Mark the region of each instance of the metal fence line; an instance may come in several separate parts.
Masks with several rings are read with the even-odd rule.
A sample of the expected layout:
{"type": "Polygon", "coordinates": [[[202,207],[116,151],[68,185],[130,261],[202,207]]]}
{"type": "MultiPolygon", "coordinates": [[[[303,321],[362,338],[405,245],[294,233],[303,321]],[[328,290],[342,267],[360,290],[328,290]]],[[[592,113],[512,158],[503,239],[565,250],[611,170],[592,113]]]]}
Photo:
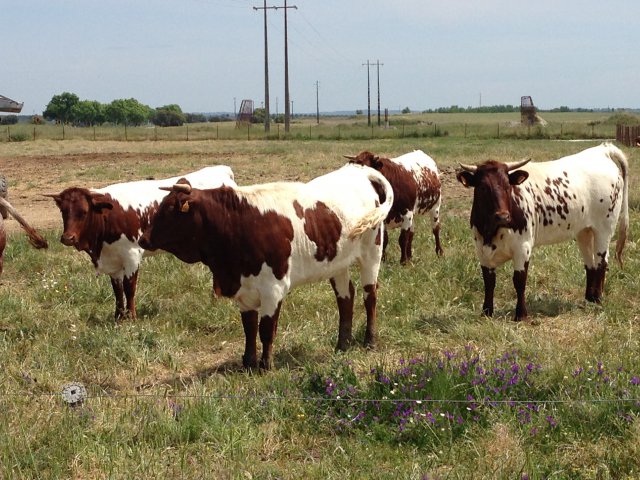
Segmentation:
{"type": "MultiPolygon", "coordinates": [[[[197,399],[220,400],[255,401],[265,402],[270,401],[327,402],[379,403],[405,403],[412,402],[420,404],[422,403],[463,404],[488,405],[494,404],[507,405],[537,404],[542,405],[582,403],[594,404],[617,403],[640,403],[640,398],[630,398],[600,399],[596,398],[544,400],[540,399],[503,399],[499,400],[487,399],[424,399],[404,397],[400,398],[387,398],[329,397],[296,396],[276,395],[271,396],[237,395],[223,394],[217,395],[176,393],[178,394],[131,393],[133,394],[88,394],[85,400],[96,399],[127,400],[140,398],[145,399],[151,398],[164,399],[197,399]]],[[[61,397],[61,392],[4,392],[0,394],[0,398],[33,397],[61,397]]]]}

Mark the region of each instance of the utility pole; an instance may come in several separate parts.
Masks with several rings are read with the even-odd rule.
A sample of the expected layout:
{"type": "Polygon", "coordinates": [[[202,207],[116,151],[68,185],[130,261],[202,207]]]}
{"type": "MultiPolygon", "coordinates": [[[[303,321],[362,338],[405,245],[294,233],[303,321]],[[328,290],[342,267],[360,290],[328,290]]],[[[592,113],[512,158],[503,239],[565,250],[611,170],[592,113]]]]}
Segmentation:
{"type": "Polygon", "coordinates": [[[316,86],[316,116],[317,124],[319,124],[319,92],[318,94],[319,87],[319,83],[317,80],[315,84],[316,86]]]}
{"type": "Polygon", "coordinates": [[[369,72],[370,63],[368,59],[366,63],[367,64],[361,64],[367,66],[367,90],[368,90],[367,94],[368,116],[368,126],[371,126],[371,117],[370,96],[370,70],[369,72]]]}
{"type": "Polygon", "coordinates": [[[269,86],[268,63],[268,46],[267,23],[267,9],[275,9],[278,7],[267,7],[266,0],[264,0],[263,7],[253,7],[254,10],[264,10],[264,52],[265,74],[265,98],[264,102],[265,118],[264,122],[265,132],[269,133],[270,129],[270,123],[269,100],[269,86]]]}
{"type": "Polygon", "coordinates": [[[292,8],[297,9],[297,6],[287,6],[287,0],[284,1],[284,6],[269,6],[268,8],[265,0],[262,7],[253,7],[254,10],[264,10],[264,31],[265,53],[265,132],[269,132],[270,128],[269,99],[268,61],[267,18],[267,10],[271,9],[275,10],[284,9],[285,53],[285,131],[289,132],[290,120],[289,82],[288,79],[288,39],[287,16],[287,9],[292,8]]]}
{"type": "Polygon", "coordinates": [[[284,0],[284,38],[285,46],[284,44],[285,72],[285,132],[289,132],[290,126],[290,109],[289,86],[288,61],[288,43],[287,12],[288,8],[292,8],[297,9],[296,5],[289,7],[287,5],[287,0],[284,0]]]}
{"type": "Polygon", "coordinates": [[[380,66],[385,64],[381,64],[378,59],[376,63],[377,67],[377,118],[378,126],[382,125],[381,124],[380,98],[380,66]]]}

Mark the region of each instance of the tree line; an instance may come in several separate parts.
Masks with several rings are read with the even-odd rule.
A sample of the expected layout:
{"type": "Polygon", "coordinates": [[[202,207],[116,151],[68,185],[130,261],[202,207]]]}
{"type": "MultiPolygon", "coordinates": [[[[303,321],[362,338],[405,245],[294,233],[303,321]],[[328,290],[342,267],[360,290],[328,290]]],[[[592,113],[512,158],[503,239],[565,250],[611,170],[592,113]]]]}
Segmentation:
{"type": "Polygon", "coordinates": [[[208,118],[203,114],[184,113],[179,105],[172,104],[154,108],[144,104],[133,98],[127,99],[117,99],[107,104],[89,100],[82,100],[75,94],[67,92],[58,95],[54,95],[43,113],[43,117],[47,120],[65,124],[71,124],[77,126],[94,126],[109,123],[117,125],[125,125],[138,126],[150,123],[159,126],[180,126],[186,123],[190,123],[231,120],[231,118],[224,118],[216,117],[208,118]]]}

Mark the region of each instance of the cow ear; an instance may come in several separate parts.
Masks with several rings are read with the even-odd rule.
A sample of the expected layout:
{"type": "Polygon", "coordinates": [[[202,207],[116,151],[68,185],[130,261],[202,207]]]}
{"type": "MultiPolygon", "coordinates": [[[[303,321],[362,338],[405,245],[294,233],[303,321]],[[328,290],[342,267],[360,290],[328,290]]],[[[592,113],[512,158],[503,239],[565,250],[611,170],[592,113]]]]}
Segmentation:
{"type": "Polygon", "coordinates": [[[461,170],[463,171],[458,172],[456,176],[457,180],[466,188],[475,187],[475,174],[472,173],[465,170],[461,170]]]}
{"type": "Polygon", "coordinates": [[[379,156],[374,156],[372,162],[372,167],[377,170],[381,170],[383,166],[383,162],[381,161],[379,156]]]}
{"type": "Polygon", "coordinates": [[[100,213],[105,209],[112,210],[113,208],[113,204],[105,195],[99,194],[95,194],[90,197],[90,204],[93,210],[100,213]]]}
{"type": "Polygon", "coordinates": [[[513,186],[522,184],[528,177],[529,173],[523,170],[516,170],[509,173],[509,181],[510,185],[514,185],[513,186]]]}

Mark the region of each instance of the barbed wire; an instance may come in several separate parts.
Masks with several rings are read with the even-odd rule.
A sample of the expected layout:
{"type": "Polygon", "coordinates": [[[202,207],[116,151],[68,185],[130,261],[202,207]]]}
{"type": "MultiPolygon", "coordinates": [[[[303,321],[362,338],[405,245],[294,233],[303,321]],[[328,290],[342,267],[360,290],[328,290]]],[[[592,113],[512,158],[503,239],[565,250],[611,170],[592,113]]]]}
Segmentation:
{"type": "MultiPolygon", "coordinates": [[[[86,394],[84,400],[96,399],[129,400],[138,398],[145,399],[151,398],[164,399],[191,399],[253,401],[268,402],[268,401],[315,402],[392,403],[445,404],[506,405],[516,405],[529,404],[544,405],[582,403],[592,404],[621,403],[635,403],[640,404],[640,398],[587,398],[547,399],[501,399],[479,398],[472,399],[420,398],[403,397],[393,398],[386,397],[380,398],[369,398],[342,396],[331,397],[294,395],[207,394],[185,393],[172,393],[168,392],[162,393],[120,393],[112,394],[106,393],[86,394]]],[[[35,397],[61,397],[63,392],[0,392],[0,398],[35,397]]]]}

